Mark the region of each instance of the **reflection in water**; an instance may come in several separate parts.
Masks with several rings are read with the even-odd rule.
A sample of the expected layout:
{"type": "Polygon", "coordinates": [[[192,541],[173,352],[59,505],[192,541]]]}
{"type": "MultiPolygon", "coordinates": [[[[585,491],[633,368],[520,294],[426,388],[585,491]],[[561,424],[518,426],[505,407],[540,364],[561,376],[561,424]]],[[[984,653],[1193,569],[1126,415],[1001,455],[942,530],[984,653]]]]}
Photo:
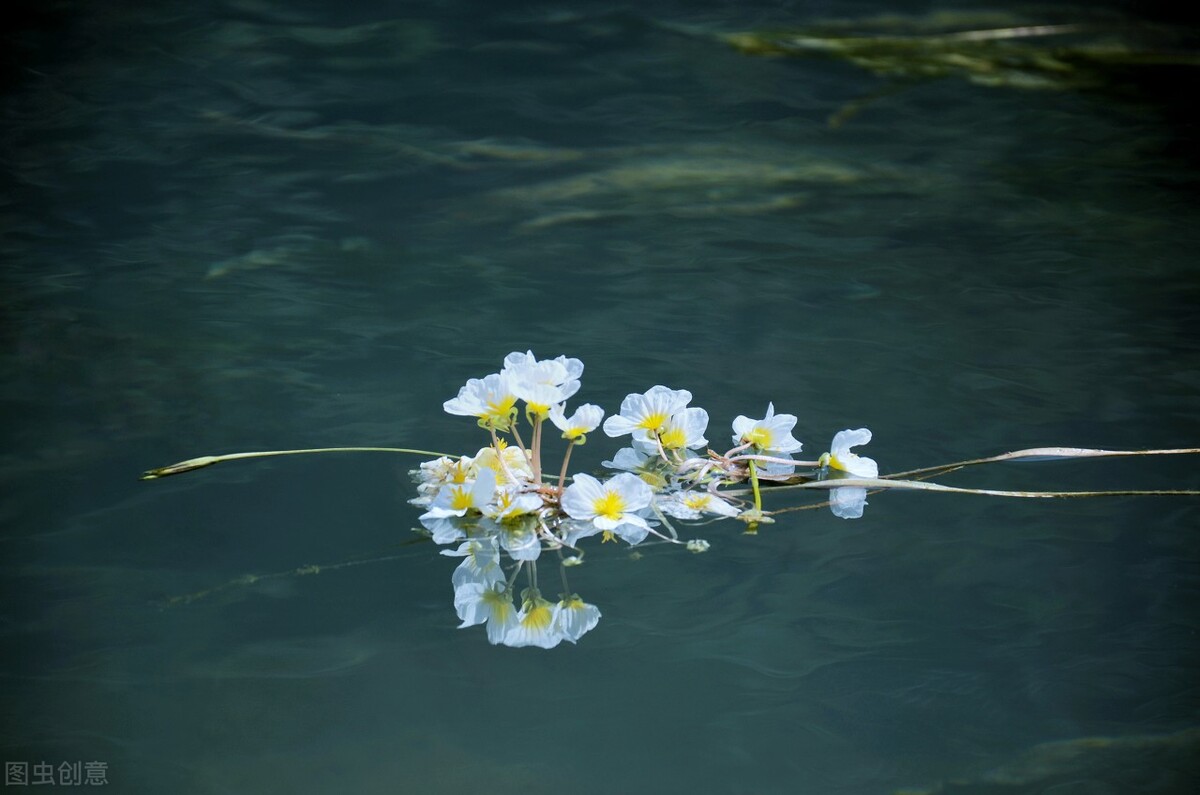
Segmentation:
{"type": "Polygon", "coordinates": [[[211,658],[197,660],[185,667],[188,676],[217,679],[234,678],[316,678],[346,674],[376,656],[378,650],[368,641],[352,636],[279,639],[250,643],[211,658]]]}

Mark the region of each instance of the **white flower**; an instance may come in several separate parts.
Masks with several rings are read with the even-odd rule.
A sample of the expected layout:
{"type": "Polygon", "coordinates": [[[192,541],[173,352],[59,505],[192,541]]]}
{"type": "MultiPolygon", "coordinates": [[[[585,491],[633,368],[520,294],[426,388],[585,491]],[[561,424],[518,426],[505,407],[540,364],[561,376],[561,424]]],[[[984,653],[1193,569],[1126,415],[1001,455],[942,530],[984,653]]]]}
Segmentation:
{"type": "Polygon", "coordinates": [[[707,412],[703,408],[693,407],[683,409],[672,415],[658,433],[658,439],[664,449],[681,450],[702,448],[709,442],[704,436],[709,419],[707,412]]]}
{"type": "Polygon", "coordinates": [[[515,394],[526,403],[530,413],[545,417],[550,407],[566,400],[574,395],[580,387],[579,379],[584,368],[581,361],[560,356],[552,360],[537,360],[531,350],[523,354],[518,352],[511,353],[505,359],[503,372],[511,377],[515,394]]]}
{"type": "Polygon", "coordinates": [[[554,622],[555,628],[562,638],[572,643],[576,642],[581,636],[595,627],[601,617],[599,609],[594,605],[586,603],[577,595],[573,594],[560,600],[554,608],[554,622]]]}
{"type": "Polygon", "coordinates": [[[503,640],[504,644],[512,647],[535,646],[548,649],[556,646],[565,638],[555,623],[555,612],[552,605],[535,592],[531,594],[527,591],[528,595],[516,620],[515,625],[508,629],[503,640]]]}
{"type": "MultiPolygon", "coordinates": [[[[831,443],[831,450],[820,458],[821,465],[847,474],[853,477],[870,478],[878,478],[878,464],[872,459],[850,452],[850,448],[869,443],[873,435],[866,427],[854,430],[849,429],[838,432],[831,443]]],[[[859,487],[843,487],[831,489],[830,498],[831,510],[837,516],[848,519],[861,517],[866,504],[866,489],[859,487]]]]}
{"type": "Polygon", "coordinates": [[[577,520],[591,521],[597,529],[617,535],[632,545],[640,543],[649,532],[649,524],[636,512],[649,507],[654,494],[647,484],[635,475],[623,472],[602,483],[592,476],[582,473],[575,476],[571,485],[565,489],[561,498],[561,506],[568,515],[577,520]]]}
{"type": "Polygon", "coordinates": [[[821,464],[845,472],[856,477],[878,478],[878,464],[872,459],[849,452],[851,447],[868,444],[872,438],[870,430],[863,428],[853,430],[844,430],[837,433],[832,441],[830,452],[822,456],[821,464]]]}
{"type": "Polygon", "coordinates": [[[473,459],[473,468],[479,470],[486,468],[492,470],[501,486],[510,487],[532,482],[533,474],[529,461],[524,452],[517,446],[506,445],[501,438],[502,452],[498,454],[493,447],[482,448],[473,459]],[[512,479],[508,478],[511,472],[512,479]]]}
{"type": "Polygon", "coordinates": [[[496,487],[496,477],[492,470],[485,468],[479,471],[475,480],[449,484],[442,487],[426,513],[420,518],[444,518],[452,516],[463,517],[470,510],[483,511],[494,495],[496,487]]]}
{"type": "Polygon", "coordinates": [[[737,446],[749,444],[762,454],[777,457],[800,451],[803,445],[793,437],[791,433],[797,422],[797,416],[789,414],[775,414],[773,403],[769,403],[765,417],[760,420],[753,420],[741,414],[733,422],[733,443],[737,446]]]}
{"type": "Polygon", "coordinates": [[[664,513],[677,518],[687,520],[699,519],[704,513],[735,518],[740,512],[737,508],[709,492],[681,491],[656,498],[656,504],[664,513]]]}
{"type": "Polygon", "coordinates": [[[409,472],[417,482],[418,497],[410,500],[409,503],[421,507],[428,507],[436,494],[449,484],[461,484],[475,476],[474,460],[466,455],[456,459],[444,456],[432,461],[422,462],[419,470],[409,472]]]}
{"type": "Polygon", "coordinates": [[[532,492],[522,492],[510,487],[496,490],[494,501],[483,509],[485,516],[499,521],[512,520],[535,512],[544,506],[542,496],[532,492]]]}
{"type": "Polygon", "coordinates": [[[549,417],[552,423],[563,432],[561,437],[572,441],[576,441],[599,426],[604,414],[603,408],[593,404],[584,404],[578,407],[573,415],[568,418],[564,416],[564,407],[560,404],[549,407],[549,417]]]}
{"type": "Polygon", "coordinates": [[[483,379],[470,379],[460,390],[456,398],[446,401],[443,405],[446,412],[453,415],[478,417],[481,422],[493,425],[499,429],[507,429],[517,397],[513,391],[513,384],[509,373],[489,374],[483,379]]]}
{"type": "Polygon", "coordinates": [[[561,388],[553,385],[516,380],[513,387],[514,393],[525,402],[530,415],[545,418],[552,407],[565,401],[569,396],[563,393],[561,388]]]}
{"type": "Polygon", "coordinates": [[[499,546],[494,536],[467,540],[455,550],[441,550],[441,555],[464,558],[452,574],[452,584],[457,588],[468,583],[474,583],[490,586],[504,581],[504,575],[500,565],[499,546]]]}
{"type": "Polygon", "coordinates": [[[647,442],[633,441],[634,447],[619,449],[611,461],[603,461],[602,465],[609,468],[632,472],[648,484],[654,492],[667,487],[674,469],[661,458],[657,451],[657,445],[647,442]]]}
{"type": "Polygon", "coordinates": [[[462,622],[458,628],[464,628],[486,622],[488,638],[493,645],[505,642],[508,635],[517,625],[517,612],[512,600],[511,594],[501,582],[491,586],[475,582],[468,582],[456,588],[454,602],[457,613],[462,622]]]}
{"type": "Polygon", "coordinates": [[[430,505],[428,511],[420,516],[419,521],[431,532],[434,543],[439,544],[451,543],[464,537],[466,533],[462,527],[462,518],[470,511],[482,511],[491,500],[495,490],[495,477],[491,470],[485,469],[479,472],[475,480],[448,484],[442,487],[430,505]]]}
{"type": "Polygon", "coordinates": [[[469,468],[472,460],[468,457],[464,456],[457,460],[446,455],[433,460],[421,462],[419,470],[410,471],[418,485],[418,490],[423,492],[428,491],[436,492],[444,484],[451,481],[460,482],[466,479],[465,473],[469,468]]]}
{"type": "Polygon", "coordinates": [[[637,473],[642,471],[647,465],[653,463],[650,453],[630,447],[618,450],[611,461],[602,461],[602,465],[608,468],[637,473]]]}
{"type": "MultiPolygon", "coordinates": [[[[561,355],[552,360],[538,360],[531,350],[524,353],[514,352],[506,356],[504,362],[504,369],[516,372],[520,372],[528,368],[540,368],[554,365],[564,374],[561,379],[553,382],[560,385],[572,381],[577,381],[581,378],[584,366],[581,360],[561,355]]],[[[543,372],[557,373],[559,370],[547,370],[543,372]]]]}
{"type": "Polygon", "coordinates": [[[622,402],[619,414],[611,416],[604,422],[603,429],[610,438],[632,433],[635,439],[646,440],[664,430],[672,417],[685,408],[692,398],[691,393],[685,390],[673,390],[661,385],[656,385],[643,394],[629,394],[622,402]]]}

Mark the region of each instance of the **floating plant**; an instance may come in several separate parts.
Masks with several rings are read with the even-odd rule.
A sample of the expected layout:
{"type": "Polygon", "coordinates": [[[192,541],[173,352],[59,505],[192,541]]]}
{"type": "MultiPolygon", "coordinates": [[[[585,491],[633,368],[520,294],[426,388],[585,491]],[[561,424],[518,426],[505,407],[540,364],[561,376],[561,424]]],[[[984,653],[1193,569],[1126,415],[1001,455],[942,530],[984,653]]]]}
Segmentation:
{"type": "MultiPolygon", "coordinates": [[[[564,356],[538,360],[531,351],[508,354],[500,371],[468,382],[442,407],[452,415],[475,418],[488,442],[472,455],[455,455],[408,448],[346,447],[254,452],[200,457],[144,472],[143,479],[152,480],[232,460],[329,452],[390,452],[429,457],[413,473],[422,532],[442,548],[441,555],[462,559],[450,576],[460,628],[484,624],[491,644],[551,648],[565,641],[573,643],[599,624],[600,610],[570,589],[566,569],[583,564],[587,539],[595,537],[632,546],[669,543],[698,554],[711,548],[707,539],[683,537],[679,531],[718,520],[738,520],[751,535],[778,514],[815,506],[802,504],[764,510],[763,494],[815,490],[828,493],[827,505],[837,517],[861,519],[871,491],[900,489],[1024,498],[1088,497],[1126,495],[1200,495],[1198,490],[1061,491],[1008,491],[948,486],[927,480],[965,467],[1007,461],[1199,453],[1200,448],[1119,451],[1056,447],[1036,448],[882,476],[875,461],[854,451],[872,441],[867,428],[841,430],[834,435],[828,449],[809,461],[797,458],[804,445],[792,435],[798,419],[769,405],[760,420],[742,414],[732,421],[731,446],[722,453],[709,448],[707,411],[691,405],[692,393],[660,385],[626,396],[617,413],[606,417],[602,407],[581,403],[567,416],[567,403],[580,389],[584,363],[564,356]],[[599,428],[607,437],[630,440],[603,465],[616,473],[602,479],[587,473],[570,474],[571,452],[599,428]],[[558,467],[547,467],[542,454],[545,433],[559,433],[567,446],[558,467]],[[562,589],[556,601],[546,598],[538,573],[548,564],[558,568],[562,589]]],[[[323,567],[306,567],[270,577],[315,573],[323,567]]],[[[333,570],[365,561],[324,566],[333,570]]],[[[220,587],[174,601],[188,601],[220,587]]],[[[230,585],[255,581],[241,578],[230,585]]]]}

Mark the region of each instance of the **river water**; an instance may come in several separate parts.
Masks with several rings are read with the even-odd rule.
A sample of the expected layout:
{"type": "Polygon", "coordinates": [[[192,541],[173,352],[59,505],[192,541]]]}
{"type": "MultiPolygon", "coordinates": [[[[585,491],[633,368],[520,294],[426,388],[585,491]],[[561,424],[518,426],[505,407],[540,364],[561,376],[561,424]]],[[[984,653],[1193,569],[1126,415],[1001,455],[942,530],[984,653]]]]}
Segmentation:
{"type": "MultiPolygon", "coordinates": [[[[708,437],[723,450],[734,415],[761,416],[768,402],[800,418],[795,433],[816,456],[838,429],[868,426],[884,473],[1047,444],[1128,449],[1195,446],[1200,440],[1195,124],[1186,67],[1122,74],[1114,84],[1036,90],[963,79],[889,79],[846,59],[766,57],[731,48],[722,35],[901,13],[873,24],[911,31],[940,9],[920,3],[278,2],[230,0],[199,4],[51,3],[5,33],[0,378],[4,755],[7,773],[72,786],[70,764],[92,762],[113,791],[137,793],[1042,793],[1192,793],[1197,785],[1198,501],[1185,497],[1044,501],[907,493],[874,494],[862,520],[800,510],[748,537],[731,521],[695,529],[713,544],[705,554],[595,544],[571,582],[605,617],[578,645],[547,650],[491,647],[480,629],[456,630],[448,561],[417,536],[409,457],[371,454],[235,462],[157,482],[138,482],[140,471],[202,454],[338,445],[388,445],[471,453],[487,440],[471,420],[445,415],[440,404],[517,349],[584,360],[582,399],[615,411],[624,395],[659,384],[688,389],[712,417],[708,437]]],[[[1198,488],[1196,464],[1187,457],[995,465],[945,477],[955,485],[1049,489],[1198,488]]],[[[963,4],[958,29],[1081,22],[1064,10],[1042,18],[1001,5],[963,4]]],[[[576,457],[578,471],[594,471],[619,445],[597,432],[576,457]]],[[[1082,19],[1110,31],[1136,30],[1116,8],[1082,19]]],[[[768,508],[804,503],[768,494],[768,508]]]]}

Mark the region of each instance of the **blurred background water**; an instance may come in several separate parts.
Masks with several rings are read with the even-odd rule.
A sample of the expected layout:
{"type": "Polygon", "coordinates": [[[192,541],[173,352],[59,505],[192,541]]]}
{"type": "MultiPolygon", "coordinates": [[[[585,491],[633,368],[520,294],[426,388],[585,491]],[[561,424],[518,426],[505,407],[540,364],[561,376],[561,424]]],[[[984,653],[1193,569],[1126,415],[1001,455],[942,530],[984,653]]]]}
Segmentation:
{"type": "MultiPolygon", "coordinates": [[[[483,441],[472,422],[442,414],[441,403],[515,349],[584,360],[583,398],[614,411],[625,394],[658,383],[691,390],[713,418],[708,437],[719,446],[734,415],[760,416],[768,400],[801,417],[796,432],[815,456],[838,429],[868,425],[884,472],[1046,444],[1124,448],[1192,446],[1200,439],[1194,67],[1155,67],[1092,90],[1029,90],[950,77],[898,83],[843,60],[754,57],[728,46],[722,34],[895,14],[926,24],[945,7],[921,2],[339,2],[85,3],[63,0],[11,15],[4,34],[0,318],[4,760],[18,762],[105,761],[113,791],[143,793],[427,792],[1014,793],[1195,792],[1198,769],[1197,503],[1189,498],[1030,502],[898,493],[874,496],[863,520],[845,522],[821,510],[791,514],[751,538],[724,524],[701,529],[714,548],[703,556],[596,548],[571,583],[605,618],[576,648],[492,648],[479,630],[456,631],[447,560],[414,539],[409,460],[369,455],[230,464],[157,483],[137,483],[139,471],[204,453],[346,444],[390,444],[469,452],[483,441]],[[381,557],[389,560],[307,575],[250,576],[381,557]]],[[[1019,464],[961,474],[953,483],[1021,488],[1200,487],[1192,460],[1019,464]]],[[[1003,2],[955,4],[974,27],[1085,22],[1133,39],[1148,21],[1185,34],[1178,20],[1134,18],[1127,7],[1033,9],[1003,2]]],[[[592,469],[617,446],[598,434],[576,460],[592,469]]]]}

